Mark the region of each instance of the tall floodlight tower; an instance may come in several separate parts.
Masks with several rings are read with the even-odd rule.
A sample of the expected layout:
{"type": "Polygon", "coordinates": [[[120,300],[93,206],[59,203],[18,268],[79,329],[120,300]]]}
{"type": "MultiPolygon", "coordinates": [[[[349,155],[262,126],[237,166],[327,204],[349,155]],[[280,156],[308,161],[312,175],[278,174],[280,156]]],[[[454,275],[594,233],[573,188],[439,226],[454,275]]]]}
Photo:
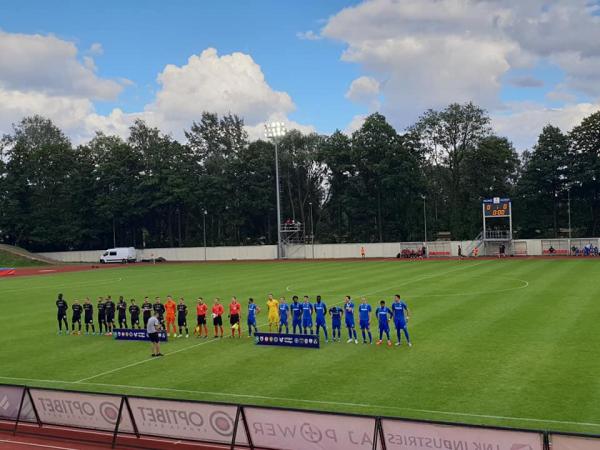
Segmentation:
{"type": "Polygon", "coordinates": [[[271,122],[265,124],[265,137],[274,142],[275,148],[275,165],[276,179],[277,227],[277,258],[279,259],[283,257],[283,251],[281,235],[282,228],[281,223],[281,214],[280,189],[278,155],[278,145],[281,140],[286,135],[286,128],[284,122],[271,122]]]}

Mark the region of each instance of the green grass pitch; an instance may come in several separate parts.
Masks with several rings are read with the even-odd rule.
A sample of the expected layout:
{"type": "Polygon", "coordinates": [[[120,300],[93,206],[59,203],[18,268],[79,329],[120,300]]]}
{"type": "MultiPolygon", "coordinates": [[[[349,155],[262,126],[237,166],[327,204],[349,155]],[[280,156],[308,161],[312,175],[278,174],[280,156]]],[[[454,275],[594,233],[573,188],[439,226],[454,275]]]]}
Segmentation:
{"type": "Polygon", "coordinates": [[[284,262],[162,265],[117,267],[110,269],[0,280],[2,318],[0,382],[69,389],[278,406],[530,428],[600,433],[600,260],[504,260],[284,262]],[[254,297],[262,309],[258,322],[264,332],[266,319],[266,295],[322,295],[328,306],[342,301],[345,294],[366,295],[372,305],[399,292],[412,310],[409,328],[414,345],[389,348],[341,343],[327,344],[320,349],[257,347],[250,338],[220,340],[176,339],[163,346],[164,359],[150,359],[150,344],[139,342],[117,342],[108,337],[56,336],[56,293],[63,292],[70,305],[74,298],[103,295],[135,297],[139,304],[144,296],[184,296],[195,314],[195,298],[200,295],[208,299],[218,296],[228,303],[231,295],[237,295],[245,309],[248,297],[254,297]]]}

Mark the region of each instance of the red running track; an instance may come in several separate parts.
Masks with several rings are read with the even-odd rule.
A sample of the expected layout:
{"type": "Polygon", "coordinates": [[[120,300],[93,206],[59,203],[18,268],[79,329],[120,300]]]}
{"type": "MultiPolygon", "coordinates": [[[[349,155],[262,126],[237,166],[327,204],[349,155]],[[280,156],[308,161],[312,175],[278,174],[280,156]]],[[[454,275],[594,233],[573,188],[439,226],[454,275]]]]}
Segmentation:
{"type": "MultiPolygon", "coordinates": [[[[13,435],[14,423],[0,421],[0,450],[89,450],[102,450],[111,449],[113,435],[110,433],[61,427],[47,426],[39,427],[33,424],[20,423],[16,434],[13,435]]],[[[206,444],[168,439],[137,437],[129,435],[118,435],[117,444],[114,448],[118,450],[165,450],[169,449],[182,450],[225,450],[231,447],[214,444],[206,444]]]]}

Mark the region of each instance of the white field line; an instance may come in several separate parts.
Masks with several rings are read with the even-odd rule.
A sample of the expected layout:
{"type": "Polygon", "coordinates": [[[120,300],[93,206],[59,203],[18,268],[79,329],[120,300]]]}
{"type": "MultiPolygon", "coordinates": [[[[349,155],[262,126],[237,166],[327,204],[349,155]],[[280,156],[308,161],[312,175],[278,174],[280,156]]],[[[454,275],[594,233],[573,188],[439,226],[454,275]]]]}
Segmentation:
{"type": "MultiPolygon", "coordinates": [[[[153,358],[151,357],[146,359],[107,371],[88,377],[78,380],[72,383],[80,383],[85,384],[84,382],[125,369],[146,363],[152,361],[159,360],[162,358],[153,358]]],[[[165,354],[164,357],[169,356],[198,347],[204,345],[214,342],[220,341],[220,339],[210,339],[212,340],[205,341],[182,348],[165,354]]],[[[268,323],[264,323],[257,326],[257,329],[264,327],[268,325],[268,323]]],[[[337,302],[330,305],[337,305],[343,302],[337,302]]]]}
{"type": "Polygon", "coordinates": [[[51,449],[60,450],[77,450],[76,448],[70,447],[65,447],[49,445],[18,441],[0,439],[0,443],[14,444],[26,446],[31,447],[51,449]]]}
{"type": "MultiPolygon", "coordinates": [[[[113,369],[96,374],[76,381],[76,383],[82,383],[126,369],[160,359],[161,358],[149,358],[132,363],[113,369]]],[[[462,266],[458,268],[430,275],[413,280],[410,280],[404,283],[397,284],[397,286],[414,281],[418,281],[442,275],[460,270],[462,270],[480,265],[488,261],[482,261],[477,263],[466,266],[462,266]]],[[[175,354],[217,341],[213,339],[213,340],[202,342],[176,350],[165,354],[165,356],[169,356],[175,354]]],[[[266,324],[262,324],[258,328],[268,325],[266,324]]],[[[332,303],[332,305],[338,304],[343,302],[332,303]]]]}
{"type": "Polygon", "coordinates": [[[481,418],[499,420],[524,421],[536,423],[551,423],[556,424],[600,427],[600,423],[586,422],[564,421],[552,419],[542,419],[495,415],[447,411],[379,405],[374,404],[303,399],[282,397],[277,397],[257,395],[207,391],[141,386],[104,383],[95,383],[66,381],[50,380],[43,380],[24,378],[6,377],[0,376],[0,379],[21,381],[26,382],[34,382],[63,384],[67,385],[72,384],[82,384],[92,386],[105,387],[109,387],[121,389],[134,389],[150,391],[169,392],[184,394],[209,395],[216,396],[250,399],[269,400],[281,402],[295,402],[320,405],[339,406],[414,412],[460,417],[481,418]]]}
{"type": "MultiPolygon", "coordinates": [[[[73,383],[83,383],[90,380],[122,370],[149,362],[158,360],[161,358],[148,358],[143,360],[113,369],[88,377],[76,381],[73,383]]],[[[165,353],[164,357],[179,353],[183,351],[189,350],[200,346],[219,341],[221,339],[216,339],[212,338],[212,339],[200,342],[171,352],[165,353]]]]}
{"type": "MultiPolygon", "coordinates": [[[[449,270],[428,275],[398,283],[391,286],[386,287],[369,292],[356,295],[360,296],[365,296],[397,288],[397,287],[409,284],[427,279],[433,278],[466,269],[475,267],[488,262],[490,262],[486,260],[473,264],[467,265],[461,265],[460,267],[454,268],[449,270]]],[[[288,292],[293,293],[301,293],[293,289],[294,285],[289,285],[284,289],[288,292]]],[[[523,282],[528,284],[529,283],[523,280],[517,280],[523,282]]],[[[514,290],[516,288],[510,288],[510,290],[514,290]]],[[[457,295],[465,295],[461,293],[457,295]]],[[[334,295],[329,293],[328,295],[334,295]]]]}
{"type": "MultiPolygon", "coordinates": [[[[67,284],[66,280],[65,282],[58,285],[54,285],[34,286],[28,286],[20,288],[7,289],[2,291],[4,293],[18,292],[23,291],[41,289],[50,289],[55,288],[59,289],[64,288],[67,284]]],[[[69,282],[67,287],[76,286],[91,286],[107,284],[112,283],[116,281],[122,281],[122,278],[112,278],[104,280],[79,282],[69,282]]]]}

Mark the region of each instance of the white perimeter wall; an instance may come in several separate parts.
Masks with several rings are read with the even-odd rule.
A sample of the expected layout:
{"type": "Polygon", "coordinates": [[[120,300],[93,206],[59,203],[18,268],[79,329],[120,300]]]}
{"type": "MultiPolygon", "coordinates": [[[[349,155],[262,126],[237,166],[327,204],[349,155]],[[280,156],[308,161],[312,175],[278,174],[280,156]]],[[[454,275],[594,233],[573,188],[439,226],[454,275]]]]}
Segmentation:
{"type": "MultiPolygon", "coordinates": [[[[361,246],[365,248],[367,258],[393,258],[404,248],[419,248],[423,244],[419,242],[407,243],[331,244],[300,245],[287,246],[285,257],[292,259],[314,259],[359,258],[361,246]]],[[[206,248],[206,259],[212,261],[249,260],[269,260],[276,259],[277,249],[275,245],[263,246],[213,247],[206,248]]],[[[169,261],[201,261],[205,259],[205,249],[201,247],[189,247],[187,248],[161,248],[138,250],[138,259],[149,259],[162,257],[169,261]]],[[[41,253],[41,255],[63,262],[99,262],[100,257],[104,250],[88,251],[58,252],[41,253]]],[[[442,242],[436,241],[428,244],[429,251],[438,250],[450,251],[450,256],[458,256],[458,246],[461,245],[464,253],[473,245],[475,241],[460,241],[442,242]]],[[[526,255],[542,255],[542,240],[537,239],[513,240],[513,248],[522,251],[526,248],[526,255]]],[[[598,242],[597,237],[593,240],[598,242]]]]}

